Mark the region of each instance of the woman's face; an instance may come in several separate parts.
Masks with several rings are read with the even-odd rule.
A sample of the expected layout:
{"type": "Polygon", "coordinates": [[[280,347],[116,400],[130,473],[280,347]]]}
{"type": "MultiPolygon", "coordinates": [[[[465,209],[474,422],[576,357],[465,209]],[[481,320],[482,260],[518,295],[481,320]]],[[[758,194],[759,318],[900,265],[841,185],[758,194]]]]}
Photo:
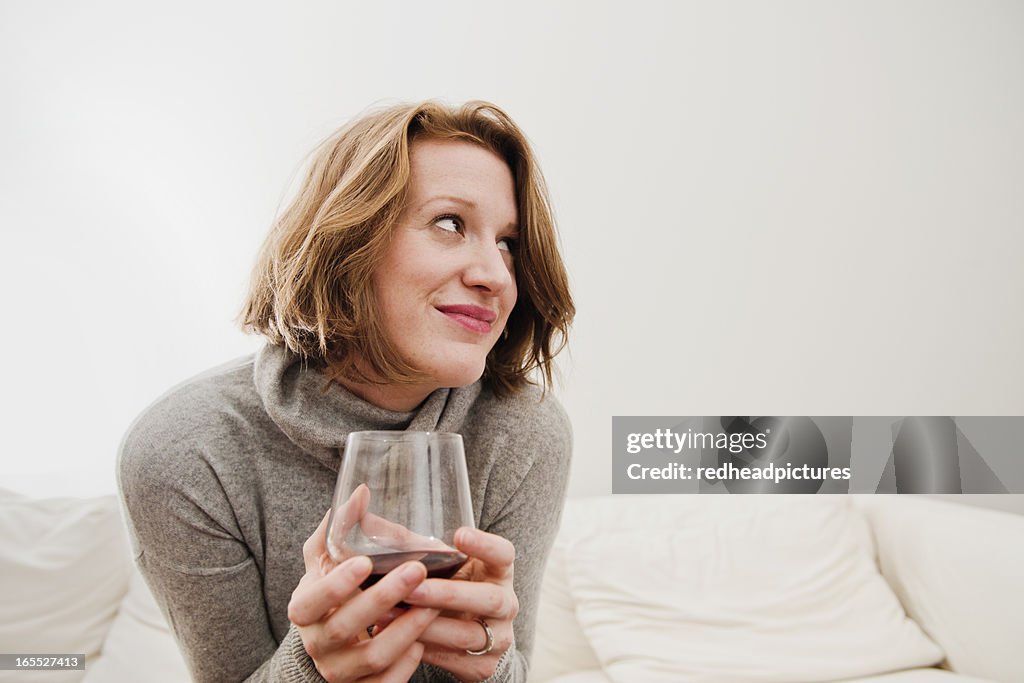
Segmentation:
{"type": "Polygon", "coordinates": [[[385,334],[404,360],[431,378],[422,388],[423,397],[436,388],[464,386],[477,380],[483,373],[487,355],[500,336],[517,297],[513,256],[519,226],[513,176],[506,162],[488,149],[470,142],[427,138],[413,141],[410,147],[411,171],[406,206],[393,232],[391,241],[371,282],[381,314],[385,334]]]}

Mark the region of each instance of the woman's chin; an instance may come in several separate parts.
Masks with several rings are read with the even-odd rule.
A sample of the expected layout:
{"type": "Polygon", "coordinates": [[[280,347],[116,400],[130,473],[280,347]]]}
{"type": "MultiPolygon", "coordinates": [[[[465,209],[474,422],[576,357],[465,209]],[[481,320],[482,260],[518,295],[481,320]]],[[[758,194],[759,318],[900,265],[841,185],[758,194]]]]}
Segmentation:
{"type": "Polygon", "coordinates": [[[461,364],[453,366],[447,366],[442,370],[432,373],[440,386],[451,388],[463,387],[472,384],[482,377],[486,364],[482,363],[465,364],[461,364]]]}

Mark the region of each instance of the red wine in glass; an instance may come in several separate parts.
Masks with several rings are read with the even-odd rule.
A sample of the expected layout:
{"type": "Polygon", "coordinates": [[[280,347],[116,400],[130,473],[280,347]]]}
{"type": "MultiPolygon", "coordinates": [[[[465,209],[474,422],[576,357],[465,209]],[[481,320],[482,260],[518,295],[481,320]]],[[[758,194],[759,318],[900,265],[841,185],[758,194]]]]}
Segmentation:
{"type": "Polygon", "coordinates": [[[438,578],[449,579],[467,562],[467,556],[457,551],[405,551],[368,556],[373,564],[370,575],[362,583],[360,588],[365,590],[379,581],[389,572],[405,562],[414,560],[423,563],[427,570],[427,578],[438,578]]]}

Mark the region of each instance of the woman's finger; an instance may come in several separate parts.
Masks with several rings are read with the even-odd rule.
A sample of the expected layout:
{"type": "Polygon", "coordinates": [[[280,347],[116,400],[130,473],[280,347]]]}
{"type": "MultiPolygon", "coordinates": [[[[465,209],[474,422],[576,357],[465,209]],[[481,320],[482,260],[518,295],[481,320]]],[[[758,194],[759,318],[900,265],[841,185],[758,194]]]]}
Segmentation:
{"type": "Polygon", "coordinates": [[[438,618],[439,611],[427,608],[410,608],[364,646],[376,651],[374,657],[390,661],[409,648],[411,644],[421,639],[422,635],[432,622],[438,618]]]}
{"type": "Polygon", "coordinates": [[[372,563],[367,556],[357,556],[345,561],[320,578],[308,582],[302,581],[293,593],[288,606],[288,616],[290,621],[298,626],[307,626],[319,621],[333,609],[346,602],[357,590],[360,584],[368,577],[372,567],[372,563]]]}
{"type": "Polygon", "coordinates": [[[350,530],[363,519],[368,509],[370,501],[370,489],[364,484],[360,484],[345,502],[338,506],[334,515],[337,520],[335,524],[338,528],[337,537],[344,538],[350,530]]]}
{"type": "Polygon", "coordinates": [[[451,611],[462,612],[499,619],[512,619],[518,614],[519,604],[514,592],[508,587],[494,583],[441,579],[426,579],[404,598],[407,603],[413,605],[451,611]]]}
{"type": "Polygon", "coordinates": [[[471,656],[460,650],[458,651],[428,644],[424,649],[422,657],[423,662],[447,670],[460,680],[471,681],[482,681],[491,677],[495,672],[502,653],[498,653],[496,649],[487,655],[471,656]]]}
{"type": "Polygon", "coordinates": [[[322,675],[329,680],[336,677],[348,680],[362,679],[366,677],[390,675],[390,671],[415,644],[419,636],[426,627],[438,614],[437,610],[413,608],[409,610],[393,622],[387,630],[371,640],[366,640],[359,642],[350,642],[348,647],[337,649],[329,656],[321,657],[322,662],[318,662],[322,675]]]}
{"type": "Polygon", "coordinates": [[[372,635],[375,635],[381,631],[406,611],[409,607],[395,607],[379,617],[374,625],[372,635]]]}
{"type": "Polygon", "coordinates": [[[424,647],[421,643],[414,642],[402,653],[400,658],[396,661],[385,671],[379,674],[363,679],[363,683],[407,683],[412,677],[422,658],[424,647]]]}
{"type": "MultiPolygon", "coordinates": [[[[345,603],[344,608],[338,610],[324,621],[323,628],[327,637],[336,642],[346,642],[366,632],[367,627],[376,623],[395,608],[398,603],[403,601],[411,591],[423,581],[426,576],[426,570],[423,564],[415,561],[410,561],[401,565],[387,574],[373,586],[355,595],[345,603]]],[[[395,626],[392,622],[388,630],[395,626]]]]}
{"type": "MultiPolygon", "coordinates": [[[[465,650],[479,651],[485,649],[488,643],[487,634],[477,621],[439,616],[428,625],[419,638],[421,642],[460,651],[465,650]]],[[[502,653],[512,645],[513,632],[510,620],[487,620],[494,640],[492,652],[502,653]]]]}
{"type": "Polygon", "coordinates": [[[454,541],[458,549],[469,556],[480,560],[485,566],[488,575],[495,578],[510,578],[515,557],[515,547],[510,541],[494,534],[470,527],[461,527],[455,534],[454,541]]]}
{"type": "Polygon", "coordinates": [[[326,551],[326,535],[329,517],[332,510],[328,509],[320,523],[316,529],[306,540],[303,545],[303,556],[306,572],[317,571],[320,567],[320,558],[326,551]]]}

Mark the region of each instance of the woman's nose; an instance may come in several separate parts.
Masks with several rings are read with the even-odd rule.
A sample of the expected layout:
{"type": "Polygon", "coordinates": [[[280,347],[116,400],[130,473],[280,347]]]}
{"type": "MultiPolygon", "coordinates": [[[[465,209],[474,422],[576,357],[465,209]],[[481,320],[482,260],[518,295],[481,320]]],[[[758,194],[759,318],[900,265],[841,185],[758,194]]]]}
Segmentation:
{"type": "Polygon", "coordinates": [[[482,242],[471,246],[468,250],[467,262],[464,268],[463,280],[466,285],[472,287],[481,287],[494,294],[498,294],[514,282],[513,275],[511,257],[494,242],[486,243],[482,242]]]}

